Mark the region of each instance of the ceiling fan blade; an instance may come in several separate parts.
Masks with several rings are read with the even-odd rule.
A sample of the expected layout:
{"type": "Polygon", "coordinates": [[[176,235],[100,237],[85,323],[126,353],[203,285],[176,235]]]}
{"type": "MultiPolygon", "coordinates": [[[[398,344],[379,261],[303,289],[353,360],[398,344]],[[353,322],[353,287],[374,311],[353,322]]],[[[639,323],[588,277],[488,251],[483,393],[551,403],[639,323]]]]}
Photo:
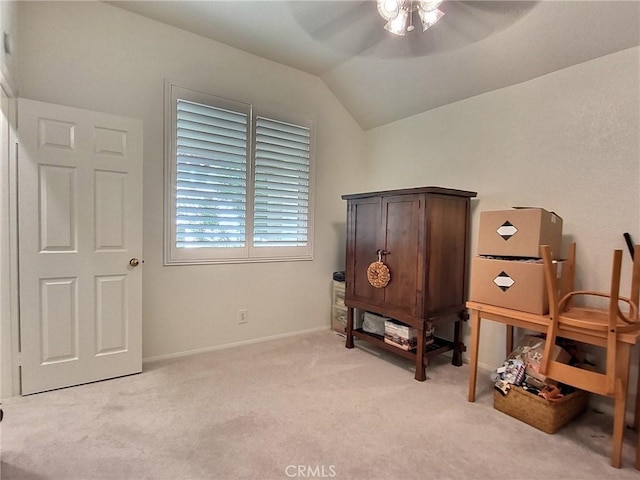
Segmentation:
{"type": "Polygon", "coordinates": [[[369,0],[359,1],[348,1],[295,1],[289,3],[290,11],[302,29],[313,39],[333,49],[353,55],[360,54],[385,37],[383,29],[384,21],[377,12],[375,3],[369,0]]]}
{"type": "Polygon", "coordinates": [[[444,18],[424,32],[421,31],[419,18],[414,14],[413,23],[416,28],[401,38],[384,30],[385,21],[378,12],[375,2],[369,0],[361,1],[347,1],[294,1],[288,3],[291,13],[300,26],[311,38],[324,45],[347,56],[366,56],[380,58],[415,58],[457,49],[483,39],[507,27],[517,21],[536,5],[539,1],[468,1],[446,0],[438,7],[445,13],[444,18]]]}

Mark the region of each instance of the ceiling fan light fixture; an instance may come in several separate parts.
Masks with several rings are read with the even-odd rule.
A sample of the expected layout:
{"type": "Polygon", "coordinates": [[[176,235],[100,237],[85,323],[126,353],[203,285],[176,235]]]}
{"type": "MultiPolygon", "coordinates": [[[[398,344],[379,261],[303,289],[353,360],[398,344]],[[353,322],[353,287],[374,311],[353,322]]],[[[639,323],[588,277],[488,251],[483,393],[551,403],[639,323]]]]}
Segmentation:
{"type": "Polygon", "coordinates": [[[389,21],[393,20],[397,15],[399,11],[401,3],[401,0],[377,0],[377,6],[379,14],[386,20],[389,21]]]}
{"type": "Polygon", "coordinates": [[[412,19],[413,13],[417,11],[422,23],[423,31],[425,31],[437,22],[445,14],[437,8],[442,4],[443,0],[377,0],[377,8],[379,13],[387,22],[384,28],[388,31],[397,35],[404,36],[406,32],[414,30],[412,19]]]}
{"type": "Polygon", "coordinates": [[[423,11],[426,12],[430,12],[436,10],[441,5],[443,0],[421,0],[417,2],[418,4],[418,8],[423,11]]]}
{"type": "Polygon", "coordinates": [[[418,9],[418,14],[421,20],[423,27],[423,31],[425,31],[432,26],[437,22],[444,16],[444,12],[438,9],[433,10],[429,11],[423,11],[422,9],[418,9]]]}
{"type": "Polygon", "coordinates": [[[384,28],[388,31],[397,35],[404,36],[407,30],[409,15],[409,11],[402,9],[400,9],[396,16],[387,23],[384,28]]]}

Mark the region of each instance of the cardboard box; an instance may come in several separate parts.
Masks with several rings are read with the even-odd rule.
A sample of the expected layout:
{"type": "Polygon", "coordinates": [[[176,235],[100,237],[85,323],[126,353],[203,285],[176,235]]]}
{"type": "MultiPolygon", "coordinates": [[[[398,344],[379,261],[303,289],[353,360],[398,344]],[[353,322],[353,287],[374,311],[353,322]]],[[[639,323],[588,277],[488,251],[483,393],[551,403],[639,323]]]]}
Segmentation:
{"type": "Polygon", "coordinates": [[[477,250],[477,254],[499,256],[540,258],[540,245],[549,245],[554,259],[560,258],[563,222],[561,217],[542,208],[526,207],[514,207],[514,209],[497,211],[481,211],[477,250]]]}
{"type": "MultiPolygon", "coordinates": [[[[542,260],[513,260],[497,259],[478,256],[472,260],[472,264],[470,288],[470,299],[473,301],[546,316],[549,310],[548,298],[542,260]]],[[[562,287],[565,283],[566,260],[554,261],[561,296],[563,294],[562,287]]]]}
{"type": "Polygon", "coordinates": [[[362,329],[365,332],[381,336],[385,336],[385,322],[391,318],[382,316],[369,312],[365,311],[363,320],[362,329]]]}
{"type": "Polygon", "coordinates": [[[416,329],[407,325],[401,324],[391,320],[387,320],[385,323],[385,329],[384,342],[390,344],[407,351],[417,348],[417,333],[416,329]]]}

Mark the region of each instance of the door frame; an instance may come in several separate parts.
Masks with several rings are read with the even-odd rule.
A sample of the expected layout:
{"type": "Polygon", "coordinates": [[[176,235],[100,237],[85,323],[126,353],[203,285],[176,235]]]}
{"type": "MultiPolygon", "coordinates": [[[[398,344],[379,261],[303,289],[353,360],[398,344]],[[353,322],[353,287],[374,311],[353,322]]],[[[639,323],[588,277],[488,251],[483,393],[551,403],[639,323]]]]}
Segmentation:
{"type": "Polygon", "coordinates": [[[1,181],[0,190],[2,197],[0,204],[0,219],[2,223],[0,243],[0,284],[2,289],[0,296],[0,356],[2,367],[0,371],[0,399],[20,395],[20,362],[18,273],[17,204],[17,148],[18,140],[16,134],[17,115],[15,94],[4,76],[0,74],[0,86],[8,98],[8,145],[0,151],[0,156],[3,170],[0,174],[1,181]]]}

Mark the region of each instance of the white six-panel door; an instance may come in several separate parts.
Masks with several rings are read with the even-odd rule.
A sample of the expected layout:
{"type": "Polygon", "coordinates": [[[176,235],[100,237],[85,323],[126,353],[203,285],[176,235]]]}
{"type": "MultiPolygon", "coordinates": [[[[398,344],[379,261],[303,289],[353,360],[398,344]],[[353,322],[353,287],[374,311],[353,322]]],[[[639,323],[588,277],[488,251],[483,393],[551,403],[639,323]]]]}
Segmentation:
{"type": "Polygon", "coordinates": [[[138,120],[23,99],[18,99],[18,214],[20,325],[22,395],[140,372],[141,366],[142,196],[142,123],[138,120]]]}

